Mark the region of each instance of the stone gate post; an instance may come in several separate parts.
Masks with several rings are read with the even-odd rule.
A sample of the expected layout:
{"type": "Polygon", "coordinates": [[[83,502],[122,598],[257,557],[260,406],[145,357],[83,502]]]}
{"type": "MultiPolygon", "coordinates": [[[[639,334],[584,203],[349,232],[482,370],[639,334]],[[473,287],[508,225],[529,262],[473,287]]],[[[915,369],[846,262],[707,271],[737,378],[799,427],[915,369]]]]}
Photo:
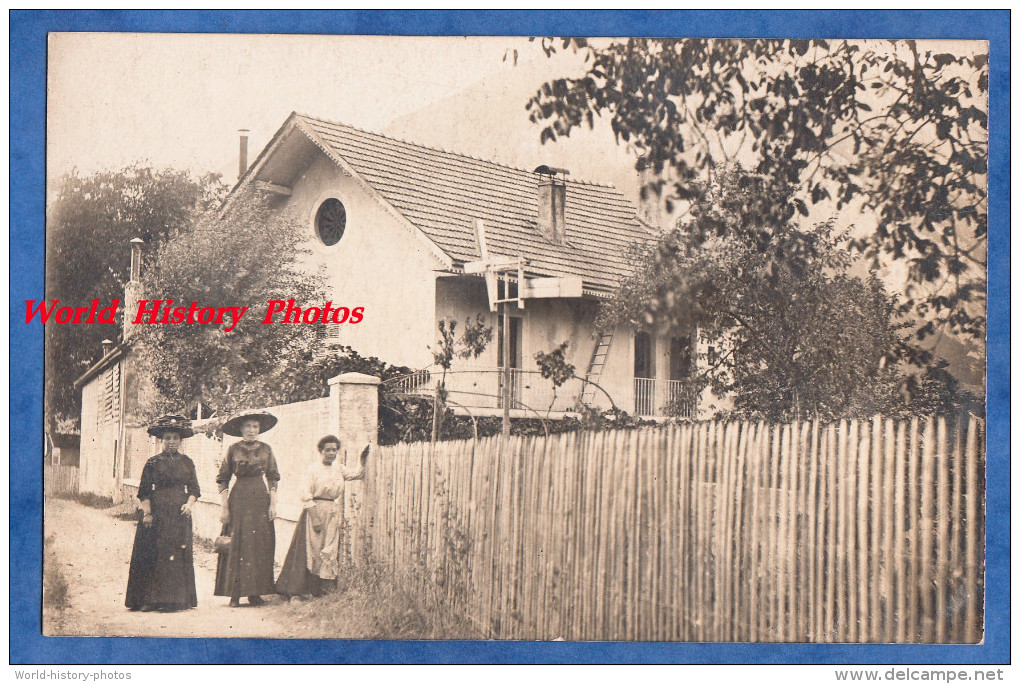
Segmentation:
{"type": "MultiPolygon", "coordinates": [[[[354,466],[364,447],[371,442],[374,453],[369,460],[366,477],[371,477],[373,459],[378,457],[377,443],[378,427],[378,394],[380,381],[378,377],[350,371],[329,380],[330,423],[336,427],[336,433],[342,444],[342,452],[339,456],[347,466],[354,466]]],[[[362,528],[368,521],[362,517],[365,485],[364,481],[347,482],[344,506],[344,516],[349,534],[353,559],[359,559],[362,528]]]]}

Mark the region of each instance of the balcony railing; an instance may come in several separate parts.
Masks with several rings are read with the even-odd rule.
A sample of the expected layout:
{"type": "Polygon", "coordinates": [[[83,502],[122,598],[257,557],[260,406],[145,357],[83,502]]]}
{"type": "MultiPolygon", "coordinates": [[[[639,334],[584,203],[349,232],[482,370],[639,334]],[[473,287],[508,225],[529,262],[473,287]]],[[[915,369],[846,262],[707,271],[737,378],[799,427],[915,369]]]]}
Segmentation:
{"type": "MultiPolygon", "coordinates": [[[[544,414],[551,409],[555,412],[576,410],[584,383],[579,379],[570,379],[555,391],[551,381],[543,377],[539,371],[511,369],[510,378],[510,409],[544,414]]],[[[501,409],[503,405],[503,372],[499,369],[473,369],[447,371],[445,383],[451,402],[470,408],[501,409]]],[[[419,371],[386,381],[388,385],[400,393],[425,396],[432,396],[443,373],[433,369],[419,371]]]]}
{"type": "Polygon", "coordinates": [[[392,388],[399,393],[410,394],[429,394],[433,393],[432,374],[429,370],[424,369],[402,376],[393,379],[389,381],[392,388]]]}
{"type": "MultiPolygon", "coordinates": [[[[553,384],[537,371],[511,369],[510,382],[510,409],[544,414],[550,409],[555,412],[576,410],[580,403],[584,382],[578,378],[572,378],[554,392],[553,384]]],[[[666,417],[696,418],[699,393],[695,383],[687,381],[634,378],[634,414],[647,417],[666,417]]],[[[501,409],[503,405],[503,375],[500,369],[450,370],[446,375],[446,387],[452,404],[470,408],[501,409]]],[[[432,396],[443,373],[434,370],[420,370],[386,382],[397,391],[405,394],[432,396]]],[[[614,392],[613,386],[605,388],[619,401],[626,401],[625,391],[614,392]]]]}
{"type": "MultiPolygon", "coordinates": [[[[509,390],[510,406],[513,409],[523,409],[522,402],[527,403],[530,407],[530,402],[524,402],[523,395],[523,391],[526,385],[530,390],[531,383],[529,381],[528,373],[520,369],[510,368],[510,386],[509,390]]],[[[504,375],[502,372],[498,372],[499,384],[499,392],[497,404],[499,408],[503,407],[504,399],[505,395],[503,391],[504,375]]]]}
{"type": "Polygon", "coordinates": [[[634,411],[636,415],[649,417],[664,416],[687,418],[696,418],[699,392],[695,383],[682,380],[663,380],[647,378],[634,378],[634,411]]]}

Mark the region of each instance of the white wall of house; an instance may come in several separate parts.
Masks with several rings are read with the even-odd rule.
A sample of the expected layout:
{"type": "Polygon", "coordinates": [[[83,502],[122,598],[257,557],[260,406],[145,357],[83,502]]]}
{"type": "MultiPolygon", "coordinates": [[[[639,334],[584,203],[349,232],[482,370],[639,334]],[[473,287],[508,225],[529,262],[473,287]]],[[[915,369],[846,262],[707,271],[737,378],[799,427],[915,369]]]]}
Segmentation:
{"type": "MultiPolygon", "coordinates": [[[[566,361],[575,367],[575,375],[584,378],[598,340],[593,330],[598,304],[591,299],[538,299],[528,301],[526,305],[529,318],[525,334],[531,349],[526,366],[532,369],[538,369],[533,356],[539,352],[550,352],[566,340],[570,343],[566,351],[566,361]]],[[[607,363],[597,383],[606,388],[615,400],[624,388],[617,386],[607,363]]],[[[583,390],[583,382],[568,382],[559,392],[573,404],[583,390]]],[[[608,408],[609,402],[602,393],[596,390],[591,403],[597,406],[608,408]]],[[[613,350],[611,348],[609,363],[612,363],[613,350]]]]}
{"type": "MultiPolygon", "coordinates": [[[[438,338],[438,321],[452,318],[457,324],[457,336],[463,330],[467,319],[474,321],[477,315],[481,315],[486,324],[492,328],[492,339],[478,359],[454,359],[446,386],[451,390],[450,401],[473,407],[495,408],[499,405],[495,397],[499,392],[499,376],[495,371],[500,368],[498,348],[498,324],[499,314],[490,312],[484,281],[481,277],[446,277],[437,279],[435,293],[435,311],[436,319],[428,338],[428,344],[434,346],[438,338]]],[[[512,306],[512,315],[519,316],[520,312],[512,306]]],[[[433,363],[430,353],[427,365],[433,363]]]]}
{"type": "MultiPolygon", "coordinates": [[[[633,371],[634,367],[633,354],[634,350],[633,331],[629,326],[619,325],[615,329],[608,357],[598,383],[612,395],[613,400],[619,408],[630,413],[634,413],[633,371]]],[[[598,392],[597,397],[601,398],[605,396],[598,392]]]]}
{"type": "Polygon", "coordinates": [[[386,208],[356,179],[347,175],[325,156],[318,156],[293,184],[292,194],[279,210],[292,212],[305,228],[308,245],[312,251],[310,269],[322,269],[326,276],[334,306],[364,307],[364,318],[359,324],[340,324],[338,342],[352,347],[364,356],[374,356],[393,364],[419,367],[429,364],[430,358],[426,345],[432,340],[435,317],[434,272],[442,265],[425,242],[415,235],[396,215],[386,208]],[[315,213],[323,201],[333,196],[345,205],[347,222],[343,238],[335,246],[325,246],[317,237],[314,227],[315,213]]]}
{"type": "Polygon", "coordinates": [[[121,443],[120,364],[115,363],[82,386],[82,401],[79,485],[79,492],[108,497],[118,503],[121,499],[119,481],[123,458],[123,447],[121,443]]]}
{"type": "MultiPolygon", "coordinates": [[[[550,352],[563,342],[570,341],[565,360],[574,365],[576,374],[583,378],[598,340],[593,333],[597,302],[587,299],[536,299],[526,301],[524,309],[512,305],[510,315],[522,320],[521,347],[521,369],[525,371],[523,392],[524,402],[542,414],[552,405],[554,411],[573,410],[583,387],[580,381],[570,381],[558,391],[554,401],[551,382],[541,379],[535,357],[538,352],[550,352]]],[[[455,359],[447,385],[454,392],[451,398],[455,401],[473,400],[476,406],[494,408],[499,405],[495,397],[473,396],[467,392],[495,395],[499,393],[499,376],[494,371],[501,367],[498,344],[499,313],[490,312],[482,278],[439,278],[436,290],[436,310],[438,319],[453,318],[461,328],[466,320],[480,313],[493,330],[492,342],[478,359],[465,360],[455,359]]],[[[609,392],[620,407],[629,410],[625,402],[632,401],[632,341],[626,328],[621,331],[610,350],[610,355],[599,382],[609,392]]],[[[610,403],[600,391],[595,393],[593,404],[608,409],[610,403]]]]}
{"type": "Polygon", "coordinates": [[[530,364],[534,366],[534,355],[538,352],[549,352],[565,341],[570,341],[567,351],[567,361],[576,366],[578,375],[584,375],[592,352],[597,341],[594,335],[594,322],[598,304],[590,300],[580,299],[537,299],[526,302],[528,321],[526,336],[532,348],[529,356],[530,364]]]}

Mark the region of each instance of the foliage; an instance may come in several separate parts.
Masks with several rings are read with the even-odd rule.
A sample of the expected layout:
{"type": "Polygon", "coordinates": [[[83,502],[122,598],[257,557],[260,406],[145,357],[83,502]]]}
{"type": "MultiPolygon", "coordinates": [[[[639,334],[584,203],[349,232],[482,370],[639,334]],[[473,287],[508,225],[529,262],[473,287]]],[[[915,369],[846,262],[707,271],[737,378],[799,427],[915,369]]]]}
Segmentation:
{"type": "MultiPolygon", "coordinates": [[[[382,445],[392,444],[402,441],[412,441],[411,436],[417,435],[421,425],[431,426],[431,403],[423,398],[403,396],[398,392],[393,380],[411,373],[412,369],[405,366],[393,366],[373,356],[365,357],[349,346],[340,346],[324,351],[306,348],[300,358],[292,364],[298,370],[292,374],[291,382],[281,389],[287,389],[277,394],[273,403],[291,403],[325,397],[329,392],[328,380],[344,373],[355,372],[379,377],[381,381],[379,393],[379,426],[378,443],[382,445]],[[420,417],[427,412],[427,418],[420,417]]],[[[428,426],[424,438],[428,439],[428,426]]]]}
{"type": "Polygon", "coordinates": [[[492,337],[492,328],[486,325],[483,317],[479,313],[474,321],[466,320],[464,330],[460,337],[456,336],[457,321],[452,319],[439,320],[438,327],[441,338],[435,347],[430,348],[436,365],[448,372],[455,357],[464,359],[477,358],[486,348],[492,337]]]}
{"type": "Polygon", "coordinates": [[[922,416],[946,415],[956,411],[972,413],[983,417],[985,406],[983,399],[964,388],[961,384],[948,370],[948,363],[942,359],[926,368],[921,375],[908,377],[902,391],[906,395],[907,403],[900,415],[904,417],[908,414],[922,416]]]}
{"type": "Polygon", "coordinates": [[[559,388],[567,381],[575,377],[576,367],[566,362],[565,353],[569,345],[569,341],[565,341],[549,353],[540,351],[535,354],[535,359],[543,378],[550,380],[553,386],[553,394],[545,415],[548,417],[556,401],[559,388]]]}
{"type": "MultiPolygon", "coordinates": [[[[401,442],[415,442],[432,440],[434,397],[405,394],[401,392],[397,380],[414,372],[410,367],[391,365],[375,357],[364,357],[351,347],[340,347],[325,355],[307,359],[298,384],[293,392],[279,399],[280,403],[303,401],[328,395],[328,379],[347,372],[358,372],[380,377],[378,445],[389,445],[401,442]]],[[[479,437],[500,434],[502,420],[497,417],[472,418],[457,415],[444,403],[436,440],[469,439],[474,437],[476,425],[479,437]]],[[[540,419],[513,419],[511,423],[511,434],[542,435],[546,432],[540,419]]],[[[580,429],[585,425],[580,419],[569,418],[558,421],[545,421],[550,433],[580,429]]]]}
{"type": "MultiPolygon", "coordinates": [[[[610,409],[606,410],[585,406],[581,415],[553,419],[529,418],[515,418],[510,420],[510,435],[543,436],[567,432],[612,430],[657,425],[655,421],[643,419],[623,411],[610,409]]],[[[502,430],[502,418],[493,416],[477,417],[474,421],[468,416],[455,415],[449,411],[443,421],[439,441],[473,439],[476,429],[479,438],[500,435],[502,430]]],[[[423,441],[429,439],[429,433],[419,426],[419,429],[407,431],[411,438],[402,441],[423,441]]]]}
{"type": "Polygon", "coordinates": [[[367,357],[362,355],[350,346],[337,346],[324,353],[308,352],[307,356],[301,359],[302,371],[288,393],[280,395],[280,402],[286,403],[302,401],[328,396],[328,380],[344,373],[355,372],[379,377],[382,382],[384,397],[390,380],[409,374],[413,370],[405,366],[394,366],[373,356],[367,357]]]}
{"type": "Polygon", "coordinates": [[[458,339],[456,335],[457,322],[452,319],[439,320],[438,326],[440,338],[436,346],[430,348],[435,362],[442,370],[441,377],[436,388],[433,404],[432,442],[437,441],[442,425],[447,397],[445,379],[454,358],[470,359],[479,357],[492,338],[492,328],[486,325],[482,316],[477,314],[475,321],[466,320],[464,331],[458,339]]]}
{"type": "Polygon", "coordinates": [[[308,255],[297,220],[270,211],[265,197],[240,195],[224,213],[207,212],[189,228],[179,231],[161,246],[151,267],[142,277],[147,299],[174,299],[174,307],[195,302],[212,307],[248,306],[252,308],[229,333],[224,330],[232,324],[230,317],[221,325],[138,325],[137,352],[156,392],[146,412],[153,415],[180,408],[199,398],[225,415],[243,408],[273,405],[298,392],[304,383],[305,364],[315,351],[318,325],[276,323],[262,324],[267,299],[294,300],[299,304],[325,301],[325,287],[320,277],[301,267],[301,260],[308,255]]]}
{"type": "MultiPolygon", "coordinates": [[[[477,620],[467,615],[460,606],[451,606],[440,583],[445,579],[430,571],[422,549],[414,550],[399,569],[379,560],[372,552],[369,538],[363,537],[357,563],[341,562],[335,591],[306,602],[293,601],[281,609],[284,622],[293,626],[293,633],[285,636],[304,638],[389,639],[478,639],[484,636],[477,625],[477,620]]],[[[462,567],[468,558],[465,541],[453,537],[461,526],[443,524],[442,552],[455,554],[454,559],[462,567]]],[[[449,506],[441,504],[440,515],[446,517],[449,506]]]]}
{"type": "Polygon", "coordinates": [[[565,341],[549,353],[539,351],[534,356],[543,378],[550,380],[555,388],[559,388],[568,380],[575,377],[576,367],[566,362],[565,357],[566,350],[569,345],[569,341],[565,341]]]}
{"type": "MultiPolygon", "coordinates": [[[[103,171],[83,176],[76,170],[60,178],[55,185],[47,210],[46,299],[59,299],[63,305],[84,306],[94,298],[107,305],[113,299],[123,299],[123,286],[128,277],[130,240],[140,236],[150,247],[158,245],[175,231],[189,225],[196,214],[218,203],[225,187],[218,176],[208,175],[197,178],[187,173],[168,169],[160,170],[136,164],[117,171],[103,171]]],[[[73,388],[73,381],[102,356],[100,341],[105,338],[117,339],[123,314],[123,302],[118,311],[117,326],[87,325],[48,325],[45,332],[46,356],[45,396],[48,427],[71,419],[76,425],[80,415],[80,393],[73,388]]]]}
{"type": "Polygon", "coordinates": [[[634,429],[639,427],[654,426],[659,425],[656,421],[639,417],[617,408],[607,410],[585,406],[583,411],[579,429],[591,431],[602,431],[624,429],[634,429]]]}
{"type": "Polygon", "coordinates": [[[715,184],[703,190],[688,219],[654,245],[636,250],[637,268],[599,315],[602,326],[628,321],[632,325],[697,331],[706,343],[719,351],[715,359],[699,364],[703,371],[698,381],[708,382],[717,395],[732,395],[737,415],[780,421],[811,414],[823,417],[866,415],[893,406],[900,377],[894,362],[908,352],[921,356],[902,342],[895,319],[895,302],[874,274],[864,279],[851,275],[852,262],[845,246],[847,239],[826,222],[805,230],[768,208],[791,204],[792,190],[787,184],[734,169],[722,173],[715,184]]]}
{"type": "Polygon", "coordinates": [[[579,127],[594,128],[597,119],[607,117],[617,141],[636,152],[636,169],[654,177],[642,192],[662,195],[668,209],[698,199],[715,168],[740,161],[759,174],[788,184],[797,191],[791,202],[763,207],[773,223],[809,215],[809,205],[826,212],[850,205],[875,218],[877,225],[867,237],[855,243],[876,265],[883,259],[905,260],[910,282],[902,310],[912,309],[924,325],[917,331],[921,337],[942,328],[982,341],[985,330],[988,54],[942,52],[923,42],[786,40],[652,39],[636,38],[595,46],[583,39],[542,40],[546,55],[565,48],[585,51],[587,73],[577,78],[561,78],[545,83],[527,104],[532,121],[544,123],[540,140],[555,140],[579,127]]]}

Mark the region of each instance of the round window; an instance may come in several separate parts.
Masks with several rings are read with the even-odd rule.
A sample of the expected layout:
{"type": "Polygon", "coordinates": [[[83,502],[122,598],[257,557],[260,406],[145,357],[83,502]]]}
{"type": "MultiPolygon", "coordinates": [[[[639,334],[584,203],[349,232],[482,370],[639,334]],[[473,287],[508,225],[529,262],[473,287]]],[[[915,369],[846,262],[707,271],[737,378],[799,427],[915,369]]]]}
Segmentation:
{"type": "Polygon", "coordinates": [[[326,200],[320,205],[315,217],[315,228],[320,239],[326,246],[332,246],[338,243],[343,236],[346,224],[346,211],[342,202],[334,197],[326,200]]]}

